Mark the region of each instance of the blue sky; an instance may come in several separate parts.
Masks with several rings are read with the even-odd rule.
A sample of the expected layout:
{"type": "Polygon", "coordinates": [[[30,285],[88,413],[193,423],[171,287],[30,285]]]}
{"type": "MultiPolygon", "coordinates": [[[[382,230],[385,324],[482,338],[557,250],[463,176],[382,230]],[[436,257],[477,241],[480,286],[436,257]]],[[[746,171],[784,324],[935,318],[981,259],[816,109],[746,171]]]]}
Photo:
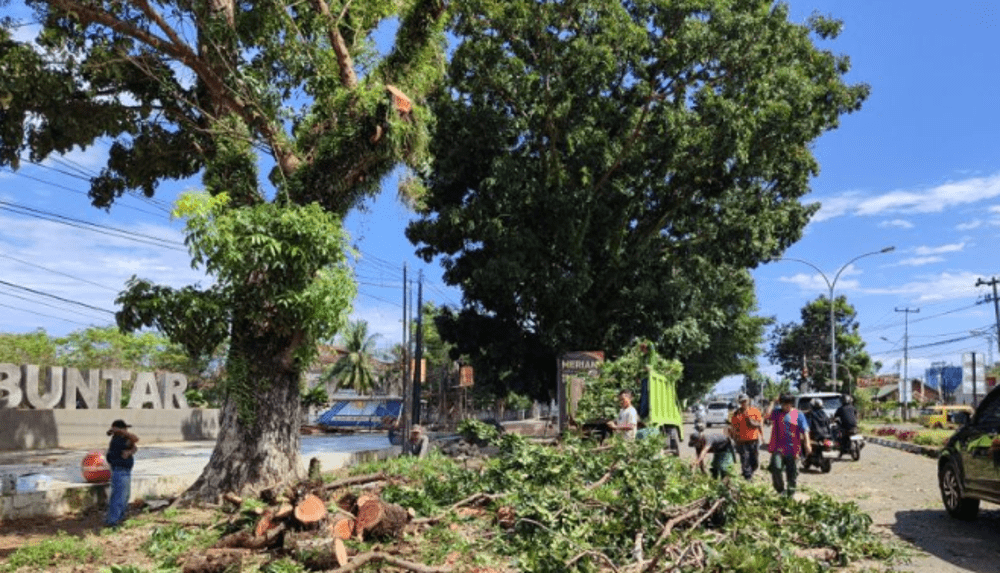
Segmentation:
{"type": "MultiPolygon", "coordinates": [[[[958,364],[963,352],[996,353],[996,340],[969,334],[975,328],[996,334],[993,304],[981,304],[988,288],[974,286],[978,279],[1000,278],[1000,261],[995,248],[1000,230],[1000,63],[1000,10],[990,2],[847,2],[798,0],[790,2],[793,21],[803,21],[814,11],[840,18],[846,23],[841,37],[822,46],[852,58],[849,81],[870,83],[873,93],[861,111],[843,118],[840,128],[817,141],[814,148],[822,168],[807,199],[824,205],[786,256],[809,261],[832,279],[842,265],[858,255],[894,245],[894,252],[865,257],[842,271],[834,290],[855,305],[867,348],[887,373],[902,370],[905,315],[896,308],[920,309],[909,316],[909,373],[918,375],[933,361],[958,364]]],[[[111,324],[114,296],[131,274],[178,287],[205,278],[190,268],[178,222],[170,222],[165,211],[178,191],[198,184],[168,185],[154,201],[126,198],[108,214],[88,206],[85,180],[103,164],[103,149],[93,148],[35,166],[25,164],[18,173],[0,172],[0,332],[25,332],[40,328],[59,335],[90,325],[111,324]],[[133,239],[109,236],[23,214],[20,206],[125,230],[133,239]],[[139,234],[169,241],[158,246],[133,241],[139,234]],[[44,293],[94,307],[88,308],[36,293],[44,293]]],[[[395,180],[389,180],[381,196],[348,218],[347,226],[361,255],[357,268],[360,292],[353,314],[367,321],[387,345],[400,339],[402,264],[408,263],[411,278],[422,268],[426,279],[424,299],[451,304],[460,303],[461,293],[442,284],[440,266],[420,262],[402,232],[412,215],[395,200],[395,180]]],[[[782,260],[754,270],[761,313],[783,322],[796,320],[804,303],[829,290],[825,282],[810,265],[782,260]]]]}

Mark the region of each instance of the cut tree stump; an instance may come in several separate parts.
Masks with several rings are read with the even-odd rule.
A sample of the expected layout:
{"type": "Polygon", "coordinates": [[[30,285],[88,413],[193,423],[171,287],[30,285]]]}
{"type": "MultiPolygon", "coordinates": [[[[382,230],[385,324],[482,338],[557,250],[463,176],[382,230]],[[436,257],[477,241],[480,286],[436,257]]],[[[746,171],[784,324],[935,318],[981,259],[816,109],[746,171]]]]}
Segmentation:
{"type": "Polygon", "coordinates": [[[312,494],[307,494],[296,505],[294,511],[295,518],[302,524],[308,525],[317,523],[327,516],[327,510],[325,504],[320,498],[312,494]]]}
{"type": "Polygon", "coordinates": [[[406,525],[411,519],[409,512],[404,508],[396,504],[388,503],[378,499],[372,499],[359,506],[354,530],[357,536],[367,539],[399,538],[402,534],[406,525]]]}
{"type": "Polygon", "coordinates": [[[344,540],[350,539],[354,533],[355,527],[355,520],[349,517],[343,516],[338,516],[333,521],[330,528],[332,537],[344,540]]]}
{"type": "Polygon", "coordinates": [[[336,544],[337,540],[329,538],[317,538],[315,532],[295,532],[286,534],[284,542],[284,548],[293,558],[309,570],[318,571],[335,569],[341,566],[338,561],[336,544]]]}

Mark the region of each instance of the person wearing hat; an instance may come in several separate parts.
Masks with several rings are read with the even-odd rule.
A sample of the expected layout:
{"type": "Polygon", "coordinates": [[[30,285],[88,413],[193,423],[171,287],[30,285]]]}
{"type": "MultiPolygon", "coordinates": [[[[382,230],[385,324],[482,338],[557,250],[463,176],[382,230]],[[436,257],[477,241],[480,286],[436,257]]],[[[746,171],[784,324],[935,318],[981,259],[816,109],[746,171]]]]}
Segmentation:
{"type": "Polygon", "coordinates": [[[809,426],[805,415],[794,407],[795,397],[789,394],[783,394],[780,398],[780,407],[772,410],[769,417],[772,426],[769,445],[771,456],[769,467],[772,477],[773,486],[778,493],[791,497],[795,494],[798,472],[797,458],[801,450],[808,456],[811,452],[811,445],[809,439],[809,426]]]}
{"type": "Polygon", "coordinates": [[[418,425],[414,425],[411,429],[410,440],[409,438],[410,451],[410,455],[420,458],[426,457],[430,447],[430,441],[422,426],[418,425]]]}
{"type": "Polygon", "coordinates": [[[738,397],[739,406],[732,415],[730,421],[734,438],[736,452],[740,459],[741,473],[745,479],[750,480],[759,466],[759,442],[763,425],[763,418],[761,412],[755,407],[751,405],[749,396],[741,393],[738,397]]]}
{"type": "Polygon", "coordinates": [[[140,440],[137,436],[128,430],[131,426],[119,419],[114,421],[107,433],[111,438],[106,455],[106,459],[112,470],[111,487],[105,524],[109,527],[117,527],[124,519],[130,495],[130,487],[131,473],[134,463],[134,455],[137,451],[136,443],[140,440]]]}
{"type": "Polygon", "coordinates": [[[695,430],[689,438],[689,445],[696,450],[696,458],[692,465],[700,468],[702,472],[706,471],[704,462],[709,452],[713,454],[710,473],[715,479],[729,476],[734,463],[733,448],[732,443],[728,435],[715,433],[711,434],[707,433],[703,424],[696,423],[695,430]]]}

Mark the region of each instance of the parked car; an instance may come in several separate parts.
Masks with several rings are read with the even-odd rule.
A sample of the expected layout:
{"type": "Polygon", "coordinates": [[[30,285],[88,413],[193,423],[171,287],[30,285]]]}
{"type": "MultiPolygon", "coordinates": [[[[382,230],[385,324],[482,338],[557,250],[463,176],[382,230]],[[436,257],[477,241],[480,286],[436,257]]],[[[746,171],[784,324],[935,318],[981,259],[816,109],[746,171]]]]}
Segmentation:
{"type": "Polygon", "coordinates": [[[921,409],[918,419],[919,422],[926,427],[931,428],[941,428],[956,429],[966,424],[974,412],[973,407],[966,405],[952,405],[950,406],[933,406],[921,409]]]}
{"type": "Polygon", "coordinates": [[[724,424],[728,423],[732,409],[729,402],[721,401],[713,401],[708,404],[706,409],[705,420],[706,427],[710,427],[714,424],[724,424]]]}
{"type": "Polygon", "coordinates": [[[1000,425],[1000,386],[986,396],[975,411],[971,419],[950,437],[940,455],[938,465],[939,486],[945,508],[952,517],[971,521],[977,516],[981,500],[1000,505],[1000,425]]]}
{"type": "Polygon", "coordinates": [[[798,395],[796,408],[800,410],[807,410],[811,409],[810,403],[815,398],[820,398],[823,402],[823,408],[829,418],[832,419],[836,411],[843,403],[843,399],[841,394],[833,392],[816,392],[798,395]]]}

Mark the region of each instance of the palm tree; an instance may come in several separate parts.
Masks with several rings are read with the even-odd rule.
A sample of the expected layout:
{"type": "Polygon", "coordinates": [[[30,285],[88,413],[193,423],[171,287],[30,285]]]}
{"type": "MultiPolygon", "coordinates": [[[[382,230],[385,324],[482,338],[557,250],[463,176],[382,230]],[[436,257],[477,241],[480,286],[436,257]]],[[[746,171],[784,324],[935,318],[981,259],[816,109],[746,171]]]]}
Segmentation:
{"type": "Polygon", "coordinates": [[[352,387],[359,395],[371,391],[374,384],[373,365],[373,354],[375,347],[375,340],[380,336],[376,334],[368,335],[368,322],[363,320],[349,321],[344,331],[341,335],[341,341],[347,351],[346,355],[336,362],[323,377],[324,382],[334,382],[335,388],[352,387]]]}

